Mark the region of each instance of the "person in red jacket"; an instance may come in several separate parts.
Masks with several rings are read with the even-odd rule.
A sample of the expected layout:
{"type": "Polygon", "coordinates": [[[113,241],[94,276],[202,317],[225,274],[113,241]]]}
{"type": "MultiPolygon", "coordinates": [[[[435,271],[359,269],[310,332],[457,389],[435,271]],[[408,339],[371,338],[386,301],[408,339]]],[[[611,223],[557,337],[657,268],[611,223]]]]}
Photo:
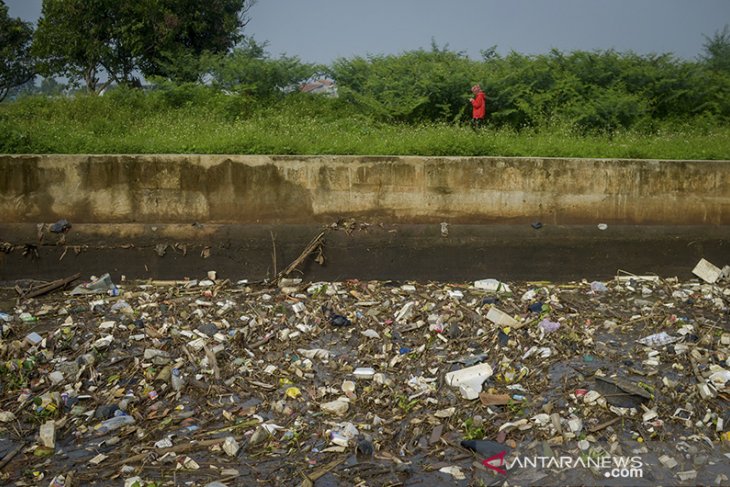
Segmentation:
{"type": "Polygon", "coordinates": [[[472,105],[472,128],[482,127],[486,111],[485,95],[478,84],[474,85],[471,90],[475,97],[469,99],[472,105]]]}

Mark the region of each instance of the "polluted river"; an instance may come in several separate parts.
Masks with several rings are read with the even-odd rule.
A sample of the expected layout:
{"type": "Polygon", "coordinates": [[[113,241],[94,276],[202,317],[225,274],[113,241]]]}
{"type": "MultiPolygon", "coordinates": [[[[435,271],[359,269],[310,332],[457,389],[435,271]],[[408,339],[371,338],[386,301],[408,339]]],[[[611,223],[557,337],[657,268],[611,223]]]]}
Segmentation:
{"type": "Polygon", "coordinates": [[[196,486],[281,485],[285,486],[582,485],[728,485],[730,481],[730,280],[727,271],[701,260],[692,279],[621,273],[606,281],[508,282],[488,278],[465,282],[370,281],[310,282],[286,277],[272,282],[218,279],[215,272],[180,281],[128,280],[122,275],[78,278],[43,293],[42,283],[20,281],[0,290],[0,484],[19,486],[196,486]]]}

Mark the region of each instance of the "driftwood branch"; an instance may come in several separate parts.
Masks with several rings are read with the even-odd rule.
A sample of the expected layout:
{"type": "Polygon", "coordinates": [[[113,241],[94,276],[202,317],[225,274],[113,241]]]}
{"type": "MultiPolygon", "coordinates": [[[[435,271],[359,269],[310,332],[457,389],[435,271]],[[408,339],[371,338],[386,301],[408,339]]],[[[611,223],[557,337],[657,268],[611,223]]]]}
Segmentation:
{"type": "Polygon", "coordinates": [[[53,281],[49,283],[36,288],[35,289],[31,288],[23,292],[20,297],[22,299],[28,299],[49,293],[53,291],[64,287],[80,277],[80,273],[77,273],[71,276],[53,281]]]}
{"type": "Polygon", "coordinates": [[[300,265],[307,257],[313,253],[322,246],[327,231],[322,231],[308,244],[299,256],[291,263],[277,276],[279,279],[288,275],[300,265]]]}

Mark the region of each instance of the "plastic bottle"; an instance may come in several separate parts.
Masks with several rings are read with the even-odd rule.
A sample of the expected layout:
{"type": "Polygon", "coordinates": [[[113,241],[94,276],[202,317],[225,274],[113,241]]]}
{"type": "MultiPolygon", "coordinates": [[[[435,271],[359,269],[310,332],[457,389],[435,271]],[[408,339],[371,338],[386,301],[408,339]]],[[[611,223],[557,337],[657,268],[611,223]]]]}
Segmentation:
{"type": "Polygon", "coordinates": [[[368,367],[359,367],[353,371],[353,375],[357,378],[362,379],[370,379],[374,376],[375,372],[374,368],[368,367]]]}
{"type": "Polygon", "coordinates": [[[65,477],[62,475],[58,475],[52,479],[50,485],[49,483],[49,487],[65,487],[66,483],[65,482],[65,477]]]}
{"type": "Polygon", "coordinates": [[[130,425],[135,423],[134,417],[127,415],[123,415],[121,416],[115,416],[109,419],[104,421],[95,427],[96,435],[102,435],[107,433],[107,432],[115,430],[127,425],[130,425]]]}
{"type": "Polygon", "coordinates": [[[19,315],[20,320],[26,323],[34,322],[38,321],[37,317],[34,316],[29,313],[25,312],[19,315]]]}
{"type": "Polygon", "coordinates": [[[178,368],[173,368],[171,372],[171,385],[174,391],[180,391],[184,384],[184,380],[180,371],[178,368]]]}

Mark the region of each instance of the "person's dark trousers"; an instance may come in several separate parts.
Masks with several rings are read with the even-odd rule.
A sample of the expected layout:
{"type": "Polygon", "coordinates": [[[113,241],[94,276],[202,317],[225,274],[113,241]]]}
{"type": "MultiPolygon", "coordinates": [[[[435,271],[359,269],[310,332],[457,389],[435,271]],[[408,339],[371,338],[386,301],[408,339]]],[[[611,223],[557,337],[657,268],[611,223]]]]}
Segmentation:
{"type": "Polygon", "coordinates": [[[482,128],[484,124],[484,119],[482,118],[472,118],[471,123],[471,128],[476,131],[478,129],[482,128]]]}

